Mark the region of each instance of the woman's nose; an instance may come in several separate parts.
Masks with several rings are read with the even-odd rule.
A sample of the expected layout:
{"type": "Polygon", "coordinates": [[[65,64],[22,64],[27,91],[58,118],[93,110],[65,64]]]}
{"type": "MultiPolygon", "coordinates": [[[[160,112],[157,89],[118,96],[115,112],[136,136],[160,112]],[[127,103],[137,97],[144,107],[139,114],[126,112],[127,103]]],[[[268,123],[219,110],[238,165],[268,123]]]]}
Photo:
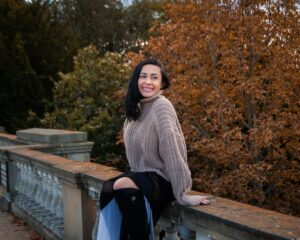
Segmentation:
{"type": "Polygon", "coordinates": [[[145,79],[145,83],[151,84],[152,82],[150,77],[148,77],[145,79]]]}

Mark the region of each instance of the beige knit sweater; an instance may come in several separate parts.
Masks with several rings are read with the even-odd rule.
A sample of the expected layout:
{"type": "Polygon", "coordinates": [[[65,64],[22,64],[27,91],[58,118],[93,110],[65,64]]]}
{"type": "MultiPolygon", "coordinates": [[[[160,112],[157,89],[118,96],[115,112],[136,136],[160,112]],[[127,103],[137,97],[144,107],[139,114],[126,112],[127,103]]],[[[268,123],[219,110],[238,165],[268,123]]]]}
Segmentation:
{"type": "Polygon", "coordinates": [[[124,138],[127,158],[131,167],[132,171],[140,172],[151,171],[155,172],[167,180],[171,182],[175,198],[180,204],[187,205],[199,205],[199,197],[186,194],[191,190],[192,185],[191,174],[187,164],[187,153],[186,146],[183,134],[174,108],[170,101],[161,95],[156,95],[150,98],[145,98],[140,101],[140,105],[141,115],[137,121],[125,121],[124,128],[124,138]]]}

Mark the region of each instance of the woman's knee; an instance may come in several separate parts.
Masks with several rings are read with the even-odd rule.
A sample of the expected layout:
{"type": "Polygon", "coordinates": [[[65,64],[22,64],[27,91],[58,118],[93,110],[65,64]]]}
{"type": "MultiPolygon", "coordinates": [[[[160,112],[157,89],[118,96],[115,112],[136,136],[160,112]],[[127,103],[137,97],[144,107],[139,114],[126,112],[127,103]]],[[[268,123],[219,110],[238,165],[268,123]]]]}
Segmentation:
{"type": "Polygon", "coordinates": [[[124,188],[129,188],[140,189],[137,186],[130,178],[126,177],[123,177],[115,181],[114,186],[113,184],[113,189],[116,190],[124,188]]]}

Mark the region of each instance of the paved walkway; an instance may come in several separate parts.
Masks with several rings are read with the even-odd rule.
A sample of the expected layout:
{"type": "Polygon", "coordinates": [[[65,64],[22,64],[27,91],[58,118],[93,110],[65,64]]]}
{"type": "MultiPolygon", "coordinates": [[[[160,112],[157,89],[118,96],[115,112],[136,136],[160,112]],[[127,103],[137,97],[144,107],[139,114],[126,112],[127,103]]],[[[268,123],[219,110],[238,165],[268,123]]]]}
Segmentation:
{"type": "MultiPolygon", "coordinates": [[[[3,240],[42,240],[43,238],[39,236],[36,232],[28,228],[28,226],[24,224],[22,220],[21,220],[11,213],[3,211],[4,210],[0,209],[0,239],[3,240]]],[[[0,195],[2,194],[2,190],[0,187],[0,195]]]]}

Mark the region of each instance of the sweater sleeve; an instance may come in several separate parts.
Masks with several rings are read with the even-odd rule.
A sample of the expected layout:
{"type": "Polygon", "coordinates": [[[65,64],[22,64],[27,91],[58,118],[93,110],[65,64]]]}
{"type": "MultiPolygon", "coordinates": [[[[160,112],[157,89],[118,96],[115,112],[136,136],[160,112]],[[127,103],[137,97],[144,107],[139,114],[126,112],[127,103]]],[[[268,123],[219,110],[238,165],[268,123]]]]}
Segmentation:
{"type": "Polygon", "coordinates": [[[192,184],[191,174],[187,162],[187,154],[186,145],[182,131],[174,108],[172,104],[166,99],[155,108],[156,125],[159,141],[159,153],[165,165],[165,173],[169,178],[172,185],[174,195],[178,203],[185,205],[199,205],[199,199],[195,196],[190,195],[187,193],[191,190],[192,184]]]}

